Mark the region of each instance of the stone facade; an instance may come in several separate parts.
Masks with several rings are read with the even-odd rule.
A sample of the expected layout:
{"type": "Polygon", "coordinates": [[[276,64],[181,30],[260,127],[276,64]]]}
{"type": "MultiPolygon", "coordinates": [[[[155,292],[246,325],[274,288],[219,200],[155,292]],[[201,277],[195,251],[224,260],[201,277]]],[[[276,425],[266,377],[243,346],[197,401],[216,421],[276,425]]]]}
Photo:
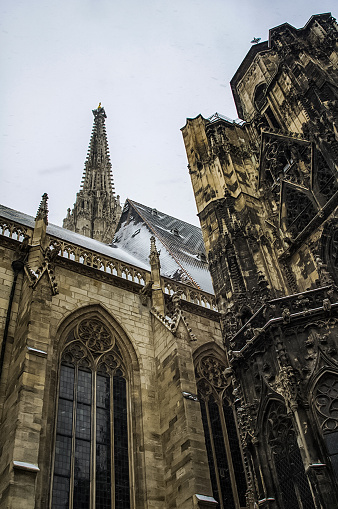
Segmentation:
{"type": "Polygon", "coordinates": [[[296,29],[287,23],[270,30],[269,41],[253,45],[230,83],[238,112],[243,121],[231,121],[218,113],[207,119],[200,116],[188,120],[182,131],[189,163],[189,168],[215,291],[221,315],[223,338],[232,369],[233,391],[248,481],[248,503],[270,508],[336,508],[338,504],[338,310],[337,276],[338,168],[338,26],[329,13],[312,17],[303,29],[296,29]]]}
{"type": "Polygon", "coordinates": [[[201,233],[198,228],[129,200],[124,209],[114,244],[108,245],[97,240],[111,242],[120,207],[111,192],[103,107],[94,112],[94,129],[85,171],[85,179],[74,208],[65,221],[66,229],[48,224],[48,195],[44,194],[35,218],[0,205],[0,507],[6,509],[106,509],[239,508],[246,506],[247,477],[244,468],[236,419],[232,406],[232,388],[228,358],[223,346],[219,314],[211,288],[201,233]],[[109,217],[100,213],[109,211],[109,217]]]}
{"type": "Polygon", "coordinates": [[[63,222],[63,227],[70,230],[103,242],[108,243],[112,241],[121,213],[121,209],[119,196],[115,196],[113,184],[110,159],[105,124],[106,114],[104,109],[100,103],[97,109],[93,111],[94,119],[94,123],[80,191],[77,194],[73,210],[68,209],[66,217],[63,222]]]}
{"type": "MultiPolygon", "coordinates": [[[[189,299],[189,286],[174,281],[175,293],[170,288],[170,281],[160,277],[160,258],[153,238],[151,251],[150,268],[146,270],[77,245],[78,235],[72,234],[73,244],[53,235],[47,222],[47,198],[45,194],[35,221],[9,220],[9,213],[2,210],[1,232],[1,316],[2,348],[1,361],[0,508],[50,508],[55,465],[58,397],[60,402],[60,366],[75,364],[86,371],[90,368],[82,362],[84,348],[88,348],[94,361],[109,353],[111,366],[118,362],[127,384],[127,400],[129,452],[129,505],[120,506],[133,508],[217,507],[212,494],[200,407],[196,394],[195,356],[217,358],[220,365],[228,366],[222,343],[218,311],[211,305],[213,296],[194,289],[194,299],[189,299]]],[[[93,480],[88,487],[83,481],[82,488],[91,492],[87,507],[95,507],[93,480]]],[[[73,507],[58,504],[54,501],[52,507],[73,507]]]]}

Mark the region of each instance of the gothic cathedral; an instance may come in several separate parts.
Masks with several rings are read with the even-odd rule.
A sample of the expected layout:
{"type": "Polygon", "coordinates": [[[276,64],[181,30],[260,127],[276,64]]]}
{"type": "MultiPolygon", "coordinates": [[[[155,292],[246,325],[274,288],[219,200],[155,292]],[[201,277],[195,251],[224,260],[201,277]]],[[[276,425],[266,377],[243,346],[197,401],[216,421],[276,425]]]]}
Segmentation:
{"type": "Polygon", "coordinates": [[[107,116],[101,104],[93,111],[94,123],[81,186],[73,210],[69,209],[62,228],[48,222],[48,196],[44,193],[35,217],[0,205],[0,509],[337,509],[338,505],[338,56],[338,27],[329,13],[313,16],[302,30],[285,24],[271,30],[268,42],[254,44],[230,82],[240,119],[233,121],[217,113],[209,118],[188,119],[182,130],[202,229],[128,198],[121,210],[119,196],[115,196],[105,123],[107,116]]]}

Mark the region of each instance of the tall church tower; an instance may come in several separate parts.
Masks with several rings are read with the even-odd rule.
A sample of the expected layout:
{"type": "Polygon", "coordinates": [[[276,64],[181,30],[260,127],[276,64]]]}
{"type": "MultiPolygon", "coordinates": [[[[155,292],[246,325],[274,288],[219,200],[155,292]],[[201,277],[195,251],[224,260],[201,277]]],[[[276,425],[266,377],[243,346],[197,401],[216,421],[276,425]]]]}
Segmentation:
{"type": "Polygon", "coordinates": [[[77,195],[73,210],[68,209],[67,216],[63,222],[63,227],[105,243],[111,243],[121,212],[121,208],[119,200],[119,196],[115,196],[107,138],[105,126],[106,113],[100,102],[97,109],[93,110],[94,120],[93,128],[83,176],[80,190],[77,195]]]}
{"type": "Polygon", "coordinates": [[[253,45],[230,82],[238,112],[243,121],[233,121],[216,113],[206,120],[200,115],[188,120],[182,131],[213,284],[221,315],[224,343],[231,364],[234,401],[247,474],[250,505],[273,509],[338,508],[338,412],[333,410],[338,408],[338,80],[338,25],[329,13],[314,15],[303,28],[297,29],[286,23],[270,30],[269,40],[253,45]]]}

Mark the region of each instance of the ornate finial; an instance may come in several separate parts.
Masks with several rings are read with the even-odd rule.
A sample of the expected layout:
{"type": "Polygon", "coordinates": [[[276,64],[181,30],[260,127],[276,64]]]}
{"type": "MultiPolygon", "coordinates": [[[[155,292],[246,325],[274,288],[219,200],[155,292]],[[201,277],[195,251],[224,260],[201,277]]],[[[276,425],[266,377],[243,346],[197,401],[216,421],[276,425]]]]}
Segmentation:
{"type": "Polygon", "coordinates": [[[155,240],[155,236],[151,236],[150,240],[151,244],[150,251],[152,253],[157,253],[156,245],[155,240]]]}
{"type": "Polygon", "coordinates": [[[160,254],[157,250],[155,240],[155,236],[151,236],[150,241],[151,242],[150,249],[150,257],[149,255],[150,261],[151,263],[160,261],[159,260],[159,254],[160,254]]]}
{"type": "Polygon", "coordinates": [[[48,197],[47,193],[45,193],[42,195],[42,199],[39,206],[35,220],[39,220],[43,219],[47,226],[48,222],[48,207],[47,203],[48,197]]]}
{"type": "Polygon", "coordinates": [[[94,116],[95,120],[98,119],[107,118],[104,107],[101,106],[101,101],[96,109],[92,110],[92,112],[94,116]]]}

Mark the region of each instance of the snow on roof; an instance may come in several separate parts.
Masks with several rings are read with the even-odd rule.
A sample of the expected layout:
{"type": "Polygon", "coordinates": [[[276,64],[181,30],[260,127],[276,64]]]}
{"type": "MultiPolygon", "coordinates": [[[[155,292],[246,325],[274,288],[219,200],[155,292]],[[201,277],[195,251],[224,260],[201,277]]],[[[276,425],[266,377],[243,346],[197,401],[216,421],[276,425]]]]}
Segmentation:
{"type": "MultiPolygon", "coordinates": [[[[150,271],[149,255],[150,251],[150,237],[154,234],[157,240],[157,248],[160,252],[161,275],[177,281],[195,286],[208,293],[214,294],[211,279],[206,260],[205,250],[201,230],[197,227],[151,208],[127,199],[127,201],[136,213],[127,216],[124,211],[112,245],[108,245],[53,224],[47,224],[47,234],[61,240],[132,265],[141,269],[150,271]]],[[[7,207],[0,204],[0,216],[5,219],[33,229],[35,222],[34,217],[7,207]]]]}
{"type": "Polygon", "coordinates": [[[128,199],[124,208],[118,228],[114,238],[114,244],[122,247],[144,263],[148,263],[149,256],[150,236],[155,235],[157,242],[157,248],[160,252],[161,274],[166,277],[198,287],[204,291],[213,294],[212,282],[208,267],[201,229],[195,226],[156,210],[128,199]]]}
{"type": "MultiPolygon", "coordinates": [[[[71,243],[76,245],[116,259],[135,266],[142,269],[150,270],[150,266],[149,262],[143,262],[129,253],[122,247],[112,246],[105,244],[93,239],[52,224],[48,224],[47,229],[47,234],[63,241],[71,243]]],[[[35,221],[34,217],[1,205],[0,206],[0,217],[17,223],[30,228],[34,228],[35,221]]],[[[149,241],[148,250],[148,254],[150,249],[150,243],[149,241]]]]}

